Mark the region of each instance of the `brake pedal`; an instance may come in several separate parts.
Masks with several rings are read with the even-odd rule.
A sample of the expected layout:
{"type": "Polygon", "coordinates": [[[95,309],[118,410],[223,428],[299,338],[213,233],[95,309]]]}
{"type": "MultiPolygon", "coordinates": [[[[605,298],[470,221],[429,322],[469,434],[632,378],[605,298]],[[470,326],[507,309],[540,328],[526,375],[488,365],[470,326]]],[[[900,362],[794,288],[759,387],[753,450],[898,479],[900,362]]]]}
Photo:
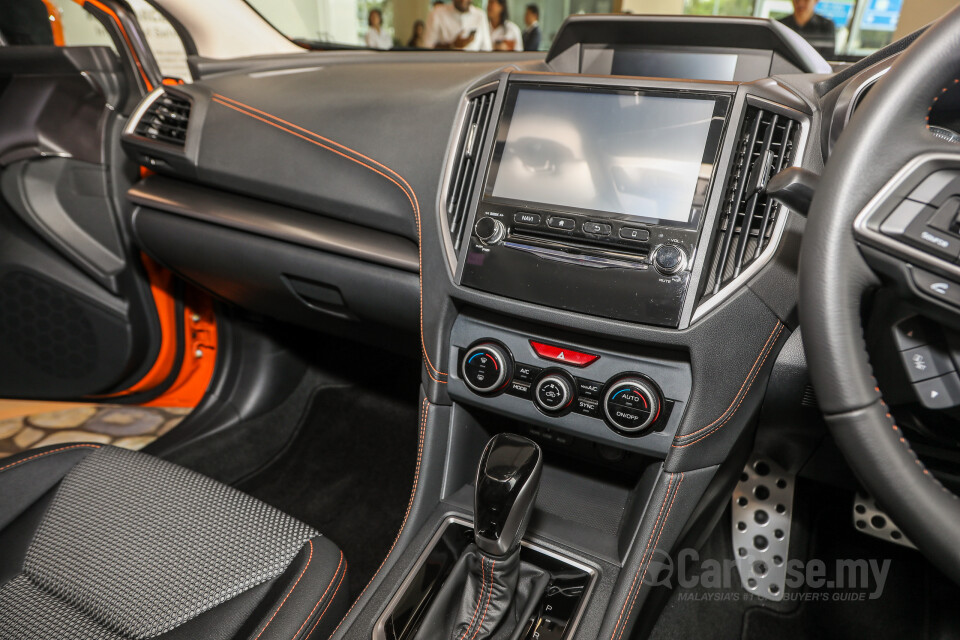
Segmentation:
{"type": "Polygon", "coordinates": [[[748,462],[732,495],[732,536],[734,556],[744,589],[753,594],[772,601],[783,600],[785,586],[795,482],[795,477],[770,459],[754,454],[748,462]]]}
{"type": "Polygon", "coordinates": [[[893,543],[915,549],[915,545],[908,539],[885,512],[878,507],[872,497],[858,490],[854,495],[853,508],[853,524],[858,531],[893,543]]]}

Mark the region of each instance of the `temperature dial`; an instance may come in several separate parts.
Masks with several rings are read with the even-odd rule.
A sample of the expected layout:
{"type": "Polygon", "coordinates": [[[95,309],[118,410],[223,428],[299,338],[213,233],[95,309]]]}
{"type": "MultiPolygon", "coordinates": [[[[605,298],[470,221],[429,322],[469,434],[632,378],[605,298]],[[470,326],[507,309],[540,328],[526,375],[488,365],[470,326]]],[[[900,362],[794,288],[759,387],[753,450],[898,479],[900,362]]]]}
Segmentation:
{"type": "Polygon", "coordinates": [[[604,396],[603,405],[605,415],[609,423],[617,429],[625,432],[634,433],[640,432],[653,424],[659,415],[661,406],[660,395],[651,383],[639,377],[622,378],[610,386],[604,396]]]}
{"type": "Polygon", "coordinates": [[[470,389],[479,394],[485,394],[497,391],[503,387],[509,379],[511,364],[510,357],[504,348],[494,343],[483,343],[470,348],[464,356],[461,367],[462,377],[465,383],[470,389]]]}

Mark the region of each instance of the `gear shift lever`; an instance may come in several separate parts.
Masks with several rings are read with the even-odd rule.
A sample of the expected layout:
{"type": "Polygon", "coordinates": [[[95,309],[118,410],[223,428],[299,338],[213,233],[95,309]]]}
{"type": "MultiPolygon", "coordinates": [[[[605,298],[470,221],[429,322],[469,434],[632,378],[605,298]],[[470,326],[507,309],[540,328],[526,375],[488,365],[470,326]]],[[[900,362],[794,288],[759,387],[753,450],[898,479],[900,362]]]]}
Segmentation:
{"type": "Polygon", "coordinates": [[[543,463],[541,449],[532,440],[513,434],[498,434],[487,443],[480,460],[475,486],[475,544],[468,547],[451,570],[422,621],[414,640],[515,640],[533,613],[549,582],[549,573],[521,560],[520,544],[527,527],[539,487],[543,463]]]}
{"type": "Polygon", "coordinates": [[[475,493],[475,540],[478,548],[490,556],[503,557],[516,552],[527,527],[538,490],[542,468],[542,454],[538,445],[529,439],[513,434],[499,434],[489,441],[481,457],[477,475],[475,493]]]}

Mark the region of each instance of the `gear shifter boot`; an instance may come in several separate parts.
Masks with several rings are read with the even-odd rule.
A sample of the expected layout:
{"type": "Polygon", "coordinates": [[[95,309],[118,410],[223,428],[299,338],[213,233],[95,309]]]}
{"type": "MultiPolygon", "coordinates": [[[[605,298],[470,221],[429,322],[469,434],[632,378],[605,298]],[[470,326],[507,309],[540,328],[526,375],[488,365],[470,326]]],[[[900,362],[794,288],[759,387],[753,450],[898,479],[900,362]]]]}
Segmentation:
{"type": "Polygon", "coordinates": [[[524,624],[530,619],[549,582],[549,573],[520,560],[520,552],[501,557],[489,556],[472,544],[454,566],[424,617],[415,640],[516,640],[523,631],[524,624]]]}

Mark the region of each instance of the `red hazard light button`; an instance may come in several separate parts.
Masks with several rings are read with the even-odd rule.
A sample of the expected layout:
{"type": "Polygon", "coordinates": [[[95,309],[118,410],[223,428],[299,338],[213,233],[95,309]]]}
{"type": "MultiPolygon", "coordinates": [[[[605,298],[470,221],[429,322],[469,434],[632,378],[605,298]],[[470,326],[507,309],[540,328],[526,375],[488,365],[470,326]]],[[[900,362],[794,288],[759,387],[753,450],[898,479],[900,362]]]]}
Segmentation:
{"type": "Polygon", "coordinates": [[[598,360],[600,356],[576,351],[530,340],[530,344],[538,356],[545,359],[563,363],[578,367],[585,367],[598,360]]]}

